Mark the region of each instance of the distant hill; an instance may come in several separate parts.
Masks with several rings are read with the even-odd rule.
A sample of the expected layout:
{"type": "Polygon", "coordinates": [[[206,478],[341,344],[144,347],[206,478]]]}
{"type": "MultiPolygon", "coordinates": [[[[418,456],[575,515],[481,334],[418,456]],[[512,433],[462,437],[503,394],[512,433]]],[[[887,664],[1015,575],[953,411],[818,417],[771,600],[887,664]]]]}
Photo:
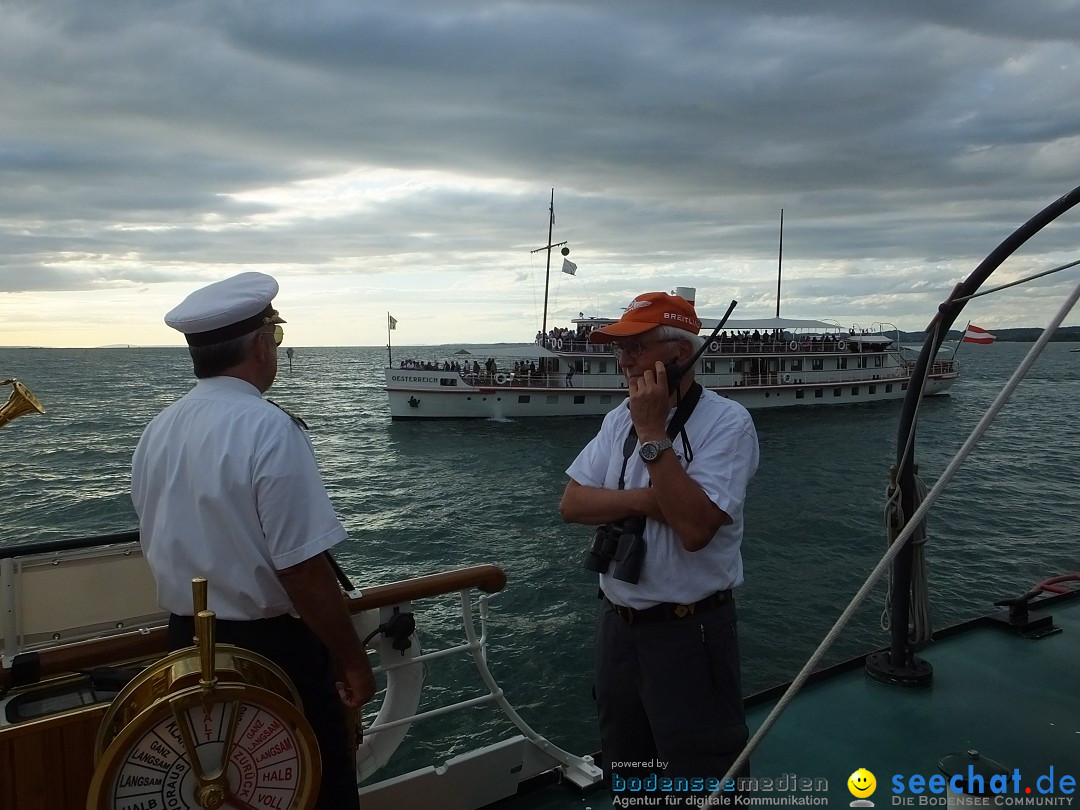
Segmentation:
{"type": "MultiPolygon", "coordinates": [[[[1042,332],[1042,328],[1013,328],[997,329],[984,326],[1001,342],[1034,342],[1042,332]]],[[[1080,326],[1059,327],[1049,340],[1052,342],[1080,342],[1080,326]]],[[[900,332],[901,342],[906,343],[921,343],[925,341],[926,335],[921,332],[900,332]]],[[[962,338],[963,330],[949,330],[946,341],[957,341],[962,338]]]]}

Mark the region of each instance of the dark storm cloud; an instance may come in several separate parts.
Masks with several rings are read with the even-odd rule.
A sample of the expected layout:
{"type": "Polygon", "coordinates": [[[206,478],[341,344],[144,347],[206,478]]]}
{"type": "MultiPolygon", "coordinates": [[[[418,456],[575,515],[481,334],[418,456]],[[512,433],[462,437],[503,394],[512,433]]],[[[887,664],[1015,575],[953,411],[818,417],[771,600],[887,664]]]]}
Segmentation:
{"type": "MultiPolygon", "coordinates": [[[[474,255],[539,245],[548,187],[559,186],[560,227],[601,267],[695,268],[737,283],[739,265],[767,262],[775,252],[779,208],[786,211],[785,244],[809,301],[858,296],[936,295],[957,281],[957,265],[969,268],[1030,215],[1076,184],[1080,131],[1077,2],[767,2],[744,5],[697,2],[311,2],[35,3],[0,3],[6,24],[0,34],[0,290],[78,289],[103,282],[122,286],[176,278],[180,266],[280,264],[316,274],[350,261],[361,274],[404,272],[413,261],[448,272],[499,265],[474,255]],[[298,215],[259,191],[336,177],[358,169],[440,173],[442,178],[370,204],[298,215]]],[[[1040,237],[1047,252],[1075,250],[1079,228],[1063,223],[1040,237]]],[[[600,295],[625,296],[626,277],[595,280],[600,295]]],[[[764,300],[772,283],[761,277],[738,281],[764,300]]]]}

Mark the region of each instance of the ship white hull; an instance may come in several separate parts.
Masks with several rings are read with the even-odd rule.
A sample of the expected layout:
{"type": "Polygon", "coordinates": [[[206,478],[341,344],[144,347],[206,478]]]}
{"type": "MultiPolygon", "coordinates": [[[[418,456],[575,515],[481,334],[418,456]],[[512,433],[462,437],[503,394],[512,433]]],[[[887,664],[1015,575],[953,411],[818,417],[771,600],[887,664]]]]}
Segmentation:
{"type": "MultiPolygon", "coordinates": [[[[457,372],[385,369],[391,417],[395,420],[424,419],[514,419],[532,417],[596,416],[605,414],[626,397],[625,387],[562,387],[521,384],[514,382],[484,386],[467,384],[457,372]]],[[[909,379],[900,367],[884,370],[894,376],[874,375],[868,378],[851,377],[814,382],[806,380],[807,374],[796,378],[789,374],[787,383],[777,374],[777,381],[754,385],[717,385],[699,374],[698,380],[705,386],[751,409],[805,406],[819,407],[902,399],[906,394],[909,379]]],[[[957,371],[931,374],[926,387],[926,395],[944,394],[957,379],[957,371]]]]}

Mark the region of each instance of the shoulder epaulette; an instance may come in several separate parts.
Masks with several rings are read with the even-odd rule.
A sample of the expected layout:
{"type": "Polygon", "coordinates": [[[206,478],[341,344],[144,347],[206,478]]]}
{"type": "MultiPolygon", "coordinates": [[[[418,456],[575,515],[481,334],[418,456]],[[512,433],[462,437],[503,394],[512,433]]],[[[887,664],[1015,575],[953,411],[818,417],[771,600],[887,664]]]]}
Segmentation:
{"type": "Polygon", "coordinates": [[[305,421],[300,417],[284,407],[268,398],[267,397],[265,401],[273,405],[278,408],[291,418],[295,424],[306,431],[309,429],[305,421]]]}

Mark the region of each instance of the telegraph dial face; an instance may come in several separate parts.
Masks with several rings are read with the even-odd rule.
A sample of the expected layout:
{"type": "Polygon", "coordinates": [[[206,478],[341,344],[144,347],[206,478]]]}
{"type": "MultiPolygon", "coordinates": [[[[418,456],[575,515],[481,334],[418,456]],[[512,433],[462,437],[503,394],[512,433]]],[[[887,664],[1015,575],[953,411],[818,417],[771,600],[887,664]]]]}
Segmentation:
{"type": "Polygon", "coordinates": [[[87,807],[96,810],[184,810],[228,808],[234,810],[310,808],[317,794],[321,771],[317,745],[299,709],[272,691],[243,684],[188,687],[151,705],[125,726],[109,745],[93,778],[87,807]]]}

